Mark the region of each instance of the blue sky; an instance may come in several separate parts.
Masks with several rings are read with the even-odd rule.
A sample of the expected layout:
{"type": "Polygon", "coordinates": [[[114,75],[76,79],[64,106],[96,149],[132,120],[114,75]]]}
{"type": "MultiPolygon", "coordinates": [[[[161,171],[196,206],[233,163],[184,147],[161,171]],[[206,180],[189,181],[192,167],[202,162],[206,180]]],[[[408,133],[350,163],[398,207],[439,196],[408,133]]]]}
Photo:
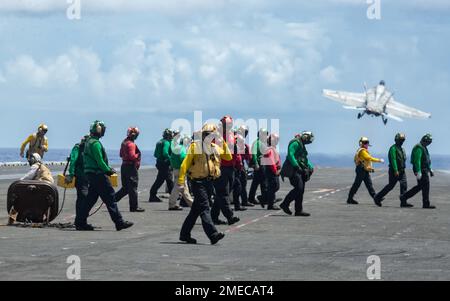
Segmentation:
{"type": "Polygon", "coordinates": [[[312,130],[317,138],[310,151],[325,153],[349,153],[354,151],[360,136],[370,136],[374,152],[384,153],[398,130],[407,133],[409,149],[426,132],[432,132],[436,141],[430,149],[437,154],[450,154],[449,124],[450,66],[450,2],[442,0],[428,1],[415,0],[381,1],[381,20],[369,20],[366,15],[368,5],[365,0],[272,1],[268,0],[219,0],[165,1],[81,0],[81,19],[73,22],[66,17],[67,2],[63,0],[3,0],[0,4],[0,83],[1,121],[4,127],[0,147],[15,147],[43,121],[49,125],[50,147],[69,148],[86,132],[92,119],[103,119],[109,127],[104,142],[108,148],[118,148],[128,125],[138,125],[142,131],[139,142],[142,149],[151,149],[165,127],[178,118],[193,119],[193,110],[202,110],[205,118],[218,118],[226,114],[243,119],[280,118],[281,146],[285,146],[293,134],[302,130],[312,130]],[[432,113],[432,120],[407,120],[401,124],[391,120],[385,128],[380,119],[370,118],[356,121],[356,114],[320,96],[323,88],[362,92],[364,82],[371,86],[384,79],[398,101],[432,113]]]}

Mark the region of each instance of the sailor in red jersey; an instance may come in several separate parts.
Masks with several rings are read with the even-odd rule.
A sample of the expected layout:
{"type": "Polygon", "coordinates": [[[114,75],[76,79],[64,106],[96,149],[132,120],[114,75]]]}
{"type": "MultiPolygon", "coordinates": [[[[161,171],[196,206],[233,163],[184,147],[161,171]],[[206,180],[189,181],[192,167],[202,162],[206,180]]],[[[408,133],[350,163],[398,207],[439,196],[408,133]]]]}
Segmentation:
{"type": "Polygon", "coordinates": [[[268,210],[281,210],[278,206],[274,205],[276,197],[276,192],[279,190],[280,186],[279,178],[281,169],[281,162],[277,147],[279,140],[278,134],[272,133],[268,139],[268,147],[267,151],[264,155],[264,162],[266,166],[264,170],[265,174],[266,188],[263,194],[263,199],[268,205],[268,210]]]}
{"type": "Polygon", "coordinates": [[[130,212],[143,212],[146,211],[138,206],[138,191],[137,193],[139,179],[138,174],[138,169],[140,168],[141,160],[141,153],[135,142],[135,141],[139,135],[139,129],[136,127],[130,127],[127,132],[127,136],[121,144],[120,157],[122,158],[121,173],[122,188],[116,192],[115,198],[118,203],[124,196],[128,195],[129,197],[130,212]]]}
{"type": "MultiPolygon", "coordinates": [[[[235,164],[235,155],[231,161],[221,160],[221,168],[220,166],[221,173],[220,177],[214,181],[215,195],[214,202],[211,211],[211,217],[215,225],[225,224],[231,225],[240,221],[239,217],[236,217],[230,207],[230,195],[231,195],[234,182],[235,164]],[[227,223],[219,219],[220,211],[227,218],[227,223]]],[[[231,152],[234,153],[235,138],[232,130],[233,124],[233,119],[227,115],[220,120],[221,121],[219,129],[222,136],[223,142],[227,144],[231,152]]]]}
{"type": "Polygon", "coordinates": [[[247,172],[245,166],[247,163],[247,167],[251,159],[250,147],[245,142],[245,136],[240,133],[246,134],[241,131],[241,127],[237,132],[236,136],[235,153],[236,158],[235,161],[235,179],[233,189],[233,202],[235,207],[235,211],[243,211],[247,209],[244,207],[251,207],[255,205],[248,203],[247,186],[247,172]],[[239,198],[241,198],[242,204],[239,202],[239,198]]]}

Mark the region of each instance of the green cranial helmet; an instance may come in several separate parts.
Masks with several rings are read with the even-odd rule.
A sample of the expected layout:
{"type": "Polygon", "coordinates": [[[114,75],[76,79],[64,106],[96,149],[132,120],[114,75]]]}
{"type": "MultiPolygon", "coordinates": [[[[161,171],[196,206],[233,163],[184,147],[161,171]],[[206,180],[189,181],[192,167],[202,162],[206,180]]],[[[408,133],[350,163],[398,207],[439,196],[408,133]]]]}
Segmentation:
{"type": "Polygon", "coordinates": [[[106,126],[104,122],[102,121],[97,120],[93,122],[90,127],[90,134],[98,137],[103,137],[105,133],[106,129],[106,126]]]}
{"type": "Polygon", "coordinates": [[[169,128],[167,128],[163,131],[163,135],[162,135],[164,139],[172,139],[173,135],[173,131],[169,128]]]}
{"type": "Polygon", "coordinates": [[[397,133],[395,137],[395,142],[402,142],[406,140],[406,135],[403,133],[397,133]]]}
{"type": "Polygon", "coordinates": [[[432,135],[428,133],[429,134],[424,135],[421,140],[421,142],[429,145],[430,143],[431,145],[433,138],[432,140],[432,135]]]}
{"type": "Polygon", "coordinates": [[[314,134],[312,132],[308,131],[304,131],[303,133],[302,131],[301,137],[302,141],[306,144],[309,144],[313,142],[314,140],[314,134]]]}

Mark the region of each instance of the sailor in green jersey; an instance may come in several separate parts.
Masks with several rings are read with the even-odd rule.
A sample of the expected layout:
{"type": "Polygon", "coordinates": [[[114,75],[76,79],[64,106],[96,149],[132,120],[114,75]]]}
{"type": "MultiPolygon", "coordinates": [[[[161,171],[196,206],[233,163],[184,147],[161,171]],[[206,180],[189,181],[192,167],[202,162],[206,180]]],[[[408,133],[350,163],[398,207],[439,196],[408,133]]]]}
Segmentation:
{"type": "MultiPolygon", "coordinates": [[[[180,168],[185,158],[187,153],[187,149],[191,143],[191,139],[189,136],[185,136],[181,139],[178,134],[177,136],[173,138],[171,147],[170,164],[173,169],[174,179],[178,179],[179,177],[180,168]]],[[[176,204],[176,202],[180,195],[187,206],[192,207],[193,199],[190,193],[187,183],[183,185],[174,185],[169,200],[169,210],[182,210],[182,207],[176,204]]]]}
{"type": "Polygon", "coordinates": [[[174,186],[172,171],[170,164],[171,144],[173,137],[173,131],[170,129],[165,129],[163,133],[162,139],[158,141],[155,148],[154,155],[156,159],[156,166],[158,173],[155,181],[150,190],[149,202],[163,202],[157,195],[159,189],[165,181],[169,192],[171,192],[174,186]]]}
{"type": "MultiPolygon", "coordinates": [[[[375,195],[374,200],[375,204],[380,207],[382,206],[382,202],[384,198],[395,186],[399,181],[400,185],[400,195],[403,195],[407,190],[407,179],[405,171],[406,163],[406,154],[404,148],[402,147],[406,138],[405,134],[401,133],[397,133],[395,137],[395,144],[391,146],[388,153],[389,163],[389,182],[379,193],[375,195]]],[[[414,206],[405,201],[400,204],[401,207],[405,208],[414,206]]]]}
{"type": "Polygon", "coordinates": [[[76,205],[76,216],[79,216],[81,212],[83,206],[86,202],[88,193],[88,182],[87,178],[84,173],[83,159],[84,155],[83,156],[86,140],[90,137],[87,135],[81,139],[80,143],[75,144],[71,151],[69,165],[69,175],[65,176],[65,181],[67,184],[72,182],[72,181],[75,176],[75,187],[77,192],[76,205]]]}
{"type": "Polygon", "coordinates": [[[314,136],[312,132],[304,132],[300,135],[298,135],[292,140],[291,140],[288,146],[288,152],[285,164],[289,164],[293,170],[289,176],[289,180],[293,188],[286,196],[284,200],[280,205],[280,207],[286,214],[291,215],[292,213],[289,207],[291,202],[295,200],[295,216],[310,216],[310,214],[303,211],[303,199],[305,184],[308,181],[314,170],[314,166],[309,160],[307,151],[305,145],[312,143],[314,140],[314,136]]]}
{"type": "Polygon", "coordinates": [[[422,200],[424,209],[435,209],[436,207],[430,204],[429,196],[430,188],[430,176],[433,177],[434,173],[432,169],[430,156],[429,154],[428,147],[432,142],[432,134],[425,134],[422,138],[419,144],[418,144],[413,148],[411,156],[411,162],[413,166],[413,171],[416,177],[418,184],[402,195],[400,197],[401,203],[405,202],[416,194],[420,191],[422,191],[422,200]]]}
{"type": "Polygon", "coordinates": [[[265,188],[264,168],[261,164],[261,159],[264,154],[264,152],[267,147],[267,142],[269,135],[268,129],[261,128],[258,132],[257,136],[257,140],[253,144],[251,150],[252,151],[251,168],[252,166],[254,171],[253,174],[253,180],[249,191],[248,202],[255,204],[259,204],[255,196],[259,185],[261,185],[261,192],[265,191],[266,187],[265,188]]]}
{"type": "Polygon", "coordinates": [[[106,129],[105,123],[97,120],[92,123],[90,130],[90,137],[87,139],[84,150],[84,171],[87,177],[89,184],[88,194],[87,199],[80,213],[76,217],[75,222],[76,230],[81,231],[91,231],[95,228],[91,225],[87,224],[87,219],[92,208],[100,197],[107,208],[111,218],[115,225],[117,231],[131,227],[133,223],[123,220],[115,201],[115,192],[108,176],[117,172],[109,166],[106,152],[99,139],[104,136],[106,129]]]}

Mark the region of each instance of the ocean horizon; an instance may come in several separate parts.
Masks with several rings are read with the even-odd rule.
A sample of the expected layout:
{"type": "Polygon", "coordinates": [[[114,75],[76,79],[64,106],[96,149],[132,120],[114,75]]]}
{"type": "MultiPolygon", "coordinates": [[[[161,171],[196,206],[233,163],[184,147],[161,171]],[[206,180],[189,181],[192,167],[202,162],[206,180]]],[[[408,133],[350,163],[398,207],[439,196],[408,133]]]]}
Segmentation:
{"type": "MultiPolygon", "coordinates": [[[[325,167],[354,167],[353,158],[354,154],[332,154],[310,153],[309,158],[314,165],[325,167]]],[[[22,162],[26,163],[25,159],[19,157],[19,148],[0,148],[0,163],[17,162],[22,162]]],[[[70,154],[71,149],[51,149],[44,155],[44,161],[61,162],[65,161],[70,154]]],[[[432,158],[433,169],[450,170],[450,155],[435,155],[431,154],[432,158]]],[[[153,150],[141,150],[142,154],[142,166],[154,166],[156,162],[155,158],[153,156],[153,150]]],[[[121,165],[121,159],[119,155],[119,150],[107,150],[108,159],[111,165],[121,165]]],[[[374,156],[383,158],[387,161],[387,154],[373,154],[374,156]]],[[[283,161],[286,156],[286,152],[281,152],[280,155],[283,161]]],[[[387,163],[378,165],[380,168],[384,165],[387,166],[387,163]]],[[[410,168],[409,157],[408,159],[408,168],[410,168]]]]}

